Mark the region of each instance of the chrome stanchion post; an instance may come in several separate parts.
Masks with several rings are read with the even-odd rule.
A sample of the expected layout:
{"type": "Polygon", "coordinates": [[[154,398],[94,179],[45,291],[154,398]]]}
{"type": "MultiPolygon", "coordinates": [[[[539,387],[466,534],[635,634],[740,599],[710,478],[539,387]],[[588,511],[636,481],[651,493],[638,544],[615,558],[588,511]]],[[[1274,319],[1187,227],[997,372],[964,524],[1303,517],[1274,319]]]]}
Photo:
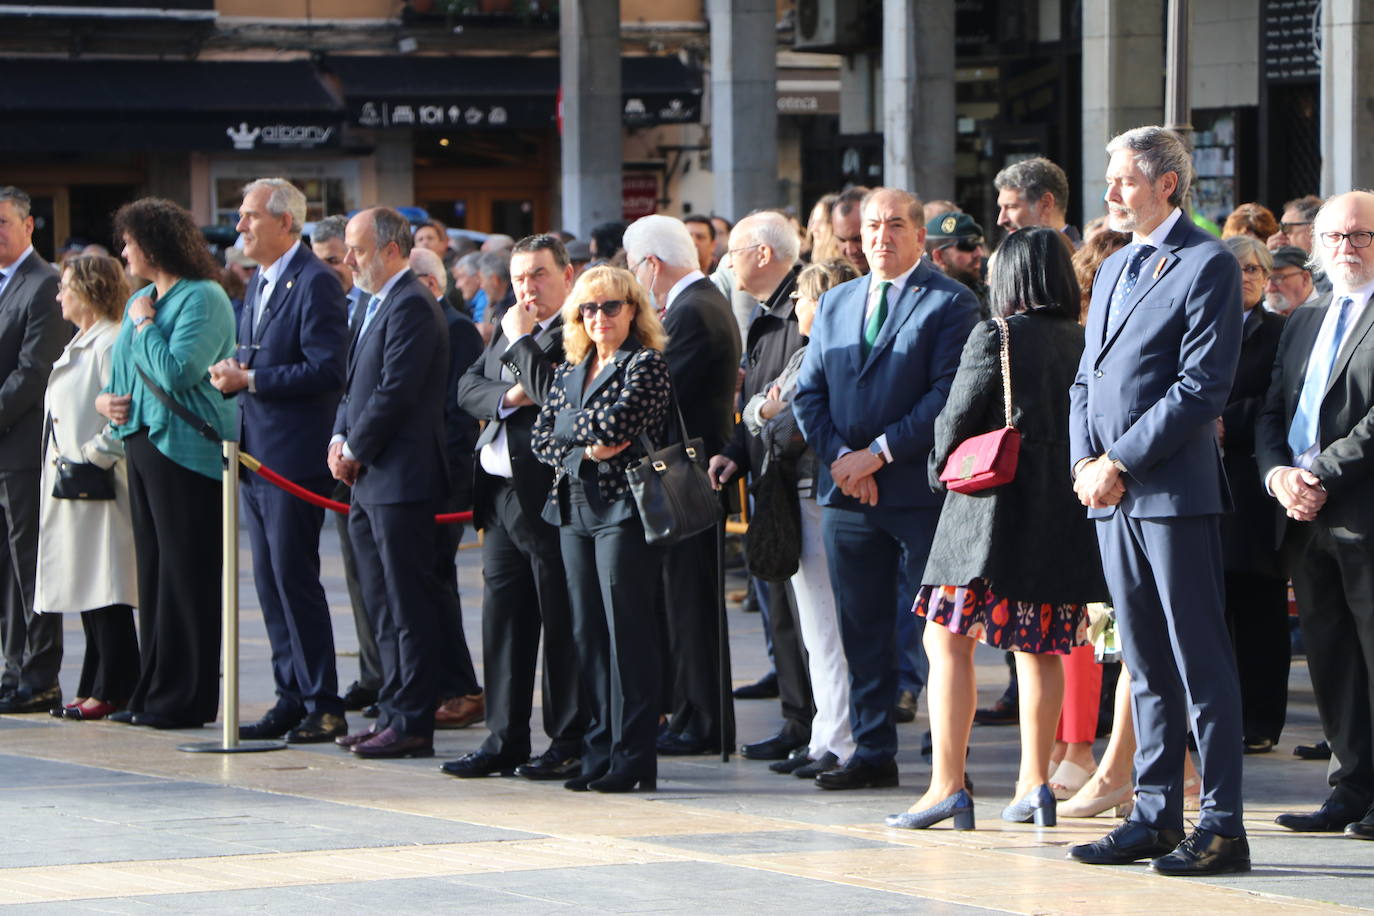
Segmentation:
{"type": "Polygon", "coordinates": [[[222,628],[223,650],[222,672],[223,690],[223,725],[222,742],[202,742],[179,745],[178,750],[189,752],[214,753],[233,753],[278,750],[287,747],[283,741],[241,741],[239,737],[239,598],[238,585],[239,573],[238,552],[239,450],[237,441],[223,440],[222,445],[223,465],[222,488],[222,628]]]}

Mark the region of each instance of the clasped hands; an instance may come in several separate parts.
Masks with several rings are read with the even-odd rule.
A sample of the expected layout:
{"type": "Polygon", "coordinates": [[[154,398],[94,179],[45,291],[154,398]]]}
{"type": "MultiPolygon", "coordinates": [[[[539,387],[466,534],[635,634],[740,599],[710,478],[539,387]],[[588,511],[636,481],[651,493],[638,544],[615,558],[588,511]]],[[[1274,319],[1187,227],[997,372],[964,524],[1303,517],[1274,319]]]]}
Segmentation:
{"type": "Polygon", "coordinates": [[[861,504],[876,507],[879,499],[878,487],[874,475],[885,464],[884,460],[865,449],[847,452],[836,459],[830,466],[832,478],[844,494],[858,500],[861,504]]]}
{"type": "Polygon", "coordinates": [[[361,466],[360,462],[349,458],[344,454],[344,441],[332,442],[329,446],[327,463],[333,478],[342,482],[351,487],[355,485],[361,466]]]}
{"type": "Polygon", "coordinates": [[[1081,463],[1074,480],[1074,492],[1085,507],[1096,509],[1109,508],[1120,503],[1125,493],[1125,484],[1119,468],[1105,454],[1081,463]]]}
{"type": "Polygon", "coordinates": [[[230,357],[209,366],[210,383],[224,395],[233,394],[248,387],[249,383],[248,370],[244,368],[236,358],[230,357]]]}
{"type": "Polygon", "coordinates": [[[1286,511],[1288,517],[1298,521],[1313,521],[1324,504],[1328,495],[1319,478],[1307,470],[1296,467],[1282,467],[1273,473],[1270,479],[1270,486],[1275,496],[1286,511]]]}

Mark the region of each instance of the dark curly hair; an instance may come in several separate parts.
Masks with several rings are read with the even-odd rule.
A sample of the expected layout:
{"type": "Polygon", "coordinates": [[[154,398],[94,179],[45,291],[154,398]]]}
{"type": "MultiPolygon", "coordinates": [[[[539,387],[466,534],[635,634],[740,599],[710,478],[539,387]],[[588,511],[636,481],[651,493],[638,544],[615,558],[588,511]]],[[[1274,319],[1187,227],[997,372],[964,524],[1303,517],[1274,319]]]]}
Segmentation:
{"type": "Polygon", "coordinates": [[[211,253],[204,237],[188,211],[171,201],[157,198],[145,198],[123,205],[114,216],[114,231],[116,239],[132,238],[153,268],[176,277],[199,280],[218,279],[219,267],[211,253]]]}

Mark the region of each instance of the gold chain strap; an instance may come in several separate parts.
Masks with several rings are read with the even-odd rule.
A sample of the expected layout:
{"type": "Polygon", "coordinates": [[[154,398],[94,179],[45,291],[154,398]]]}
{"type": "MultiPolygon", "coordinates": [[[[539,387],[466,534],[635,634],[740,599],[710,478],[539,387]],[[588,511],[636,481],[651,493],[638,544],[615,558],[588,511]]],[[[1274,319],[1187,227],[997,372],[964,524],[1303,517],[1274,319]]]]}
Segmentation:
{"type": "Polygon", "coordinates": [[[1005,426],[1009,428],[1013,427],[1012,416],[1012,400],[1009,340],[1010,336],[1008,324],[1005,318],[995,316],[994,320],[998,328],[1000,341],[1000,357],[1004,399],[1005,426]]]}

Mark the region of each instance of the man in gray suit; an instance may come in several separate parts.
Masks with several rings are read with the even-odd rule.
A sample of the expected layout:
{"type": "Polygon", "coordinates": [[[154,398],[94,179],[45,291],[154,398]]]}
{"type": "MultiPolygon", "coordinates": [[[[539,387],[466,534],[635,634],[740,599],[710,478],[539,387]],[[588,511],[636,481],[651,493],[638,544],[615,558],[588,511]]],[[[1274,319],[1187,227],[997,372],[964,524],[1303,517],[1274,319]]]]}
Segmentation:
{"type": "Polygon", "coordinates": [[[38,501],[44,392],[52,365],[70,337],[72,328],[63,318],[57,301],[58,275],[32,248],[33,223],[30,197],[17,187],[0,187],[0,638],[6,662],[0,684],[0,713],[40,712],[62,703],[58,678],[62,655],[61,615],[36,615],[33,610],[38,530],[38,501]]]}

